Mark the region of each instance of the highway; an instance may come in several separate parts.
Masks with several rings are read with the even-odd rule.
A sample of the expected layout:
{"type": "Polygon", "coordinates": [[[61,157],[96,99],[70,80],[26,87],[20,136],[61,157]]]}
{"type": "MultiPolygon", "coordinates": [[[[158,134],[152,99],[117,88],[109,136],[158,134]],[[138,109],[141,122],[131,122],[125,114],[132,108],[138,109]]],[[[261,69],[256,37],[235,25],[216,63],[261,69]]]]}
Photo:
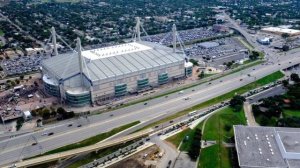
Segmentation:
{"type": "Polygon", "coordinates": [[[149,120],[163,118],[168,115],[170,115],[218,96],[252,82],[256,79],[258,79],[278,70],[289,66],[293,63],[300,62],[300,58],[293,55],[289,56],[285,56],[280,65],[276,64],[264,65],[259,65],[224,77],[214,81],[213,80],[209,86],[207,83],[185,90],[183,94],[175,93],[168,96],[167,98],[163,97],[146,102],[149,104],[141,103],[107,113],[96,115],[89,117],[89,123],[83,118],[81,122],[83,127],[77,128],[78,123],[74,123],[71,130],[66,126],[69,124],[63,124],[54,128],[24,135],[0,142],[0,163],[4,164],[32,156],[37,155],[49,150],[82,140],[87,138],[110,130],[113,128],[138,120],[145,122],[149,120]],[[56,133],[51,136],[42,136],[43,133],[49,133],[50,131],[56,133]],[[34,143],[34,138],[30,135],[33,135],[38,141],[38,145],[33,146],[30,144],[34,143]],[[188,101],[183,99],[187,97],[191,98],[188,101]],[[246,74],[251,74],[251,77],[250,77],[246,74]],[[113,113],[113,117],[109,116],[113,113]]]}
{"type": "Polygon", "coordinates": [[[73,125],[69,127],[67,126],[71,122],[63,123],[52,128],[23,135],[6,140],[0,141],[0,165],[10,163],[22,159],[43,153],[50,150],[72,143],[74,143],[92,136],[102,133],[131,122],[139,120],[143,123],[148,121],[157,120],[164,118],[167,116],[201,103],[245,85],[265,76],[271,73],[290,66],[293,64],[300,63],[300,55],[290,52],[285,55],[277,58],[281,65],[276,64],[260,65],[255,66],[210,82],[211,84],[206,83],[184,90],[182,94],[178,93],[171,94],[166,97],[159,98],[148,101],[146,106],[142,103],[136,104],[131,106],[115,110],[111,112],[91,116],[86,119],[81,119],[76,121],[72,121],[73,125]],[[50,132],[54,132],[52,136],[42,135],[50,132]],[[39,144],[32,146],[35,141],[36,138],[39,144]],[[183,100],[188,97],[190,100],[183,100]],[[77,125],[82,125],[81,127],[77,127],[77,125]],[[248,74],[252,74],[249,78],[248,74]]]}

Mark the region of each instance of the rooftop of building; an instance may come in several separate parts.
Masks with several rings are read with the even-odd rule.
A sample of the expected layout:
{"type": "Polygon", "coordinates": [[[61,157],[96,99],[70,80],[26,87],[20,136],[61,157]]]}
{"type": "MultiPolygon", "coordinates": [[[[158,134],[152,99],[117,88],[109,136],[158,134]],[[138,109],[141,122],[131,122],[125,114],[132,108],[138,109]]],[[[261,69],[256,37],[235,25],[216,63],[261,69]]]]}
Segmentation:
{"type": "Polygon", "coordinates": [[[292,29],[277,27],[265,27],[267,28],[262,28],[263,31],[276,32],[282,33],[295,34],[299,34],[300,32],[300,30],[292,29]]]}
{"type": "MultiPolygon", "coordinates": [[[[84,75],[92,81],[96,81],[128,74],[134,72],[153,69],[153,68],[170,64],[174,63],[183,62],[185,58],[182,52],[173,52],[172,48],[149,42],[136,42],[107,47],[90,50],[83,51],[82,54],[84,63],[83,68],[84,75]]],[[[69,78],[76,75],[80,72],[79,65],[79,58],[77,53],[70,53],[66,54],[63,54],[53,57],[42,62],[42,66],[44,70],[49,72],[53,75],[58,79],[64,79],[69,78]]]]}
{"type": "Polygon", "coordinates": [[[300,129],[291,128],[271,127],[258,127],[244,126],[238,125],[234,127],[235,139],[235,143],[238,156],[239,164],[242,167],[278,167],[297,167],[300,162],[300,157],[298,158],[300,151],[299,143],[300,139],[300,129]]]}

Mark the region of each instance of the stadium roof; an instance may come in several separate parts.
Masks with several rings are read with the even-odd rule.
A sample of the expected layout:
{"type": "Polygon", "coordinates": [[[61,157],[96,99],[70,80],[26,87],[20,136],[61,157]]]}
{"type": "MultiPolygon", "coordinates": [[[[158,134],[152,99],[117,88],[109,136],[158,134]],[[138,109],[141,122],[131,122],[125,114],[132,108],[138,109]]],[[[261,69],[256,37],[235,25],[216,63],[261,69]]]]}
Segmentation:
{"type": "Polygon", "coordinates": [[[239,126],[234,126],[235,139],[235,143],[240,167],[253,167],[260,168],[258,167],[279,168],[288,167],[293,168],[299,166],[300,162],[300,149],[299,145],[300,139],[300,129],[294,128],[270,127],[257,127],[243,126],[237,125],[239,126]]]}
{"type": "MultiPolygon", "coordinates": [[[[174,53],[171,48],[166,47],[158,44],[147,42],[135,42],[113,46],[90,50],[82,51],[83,60],[84,64],[83,69],[85,75],[92,81],[96,81],[128,74],[133,72],[137,72],[145,70],[152,70],[152,68],[180,62],[184,61],[184,57],[182,53],[174,53]]],[[[79,66],[79,61],[77,53],[69,53],[67,54],[63,54],[53,57],[42,62],[42,67],[46,70],[54,74],[57,79],[64,79],[69,78],[76,75],[80,73],[79,66]]]]}

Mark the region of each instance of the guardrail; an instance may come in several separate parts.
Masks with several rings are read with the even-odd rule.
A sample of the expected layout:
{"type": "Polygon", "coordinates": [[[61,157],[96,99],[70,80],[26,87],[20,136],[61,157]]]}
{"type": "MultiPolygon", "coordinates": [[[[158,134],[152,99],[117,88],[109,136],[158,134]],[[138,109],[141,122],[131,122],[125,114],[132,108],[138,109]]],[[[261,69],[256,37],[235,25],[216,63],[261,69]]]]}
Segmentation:
{"type": "Polygon", "coordinates": [[[18,162],[12,165],[6,166],[3,167],[5,168],[16,168],[33,166],[38,165],[45,163],[62,159],[70,157],[84,153],[88,153],[117,145],[123,143],[137,139],[148,135],[152,133],[153,131],[152,129],[148,129],[143,131],[142,131],[128,135],[118,139],[108,141],[101,143],[79,148],[67,151],[54,154],[47,155],[34,158],[18,162]]]}

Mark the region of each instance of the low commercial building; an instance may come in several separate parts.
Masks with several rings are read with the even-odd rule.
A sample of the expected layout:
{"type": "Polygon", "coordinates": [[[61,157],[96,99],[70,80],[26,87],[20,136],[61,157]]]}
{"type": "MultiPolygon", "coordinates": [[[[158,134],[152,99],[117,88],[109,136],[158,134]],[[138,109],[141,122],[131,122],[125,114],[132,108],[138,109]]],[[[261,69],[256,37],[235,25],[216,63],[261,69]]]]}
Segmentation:
{"type": "Polygon", "coordinates": [[[300,128],[269,127],[254,127],[248,126],[236,125],[234,127],[235,145],[238,157],[239,166],[242,168],[300,168],[300,128]]]}
{"type": "Polygon", "coordinates": [[[271,33],[279,35],[286,33],[287,34],[290,36],[295,36],[300,35],[300,30],[286,28],[274,27],[269,27],[265,28],[262,28],[261,31],[269,33],[271,33]]]}

